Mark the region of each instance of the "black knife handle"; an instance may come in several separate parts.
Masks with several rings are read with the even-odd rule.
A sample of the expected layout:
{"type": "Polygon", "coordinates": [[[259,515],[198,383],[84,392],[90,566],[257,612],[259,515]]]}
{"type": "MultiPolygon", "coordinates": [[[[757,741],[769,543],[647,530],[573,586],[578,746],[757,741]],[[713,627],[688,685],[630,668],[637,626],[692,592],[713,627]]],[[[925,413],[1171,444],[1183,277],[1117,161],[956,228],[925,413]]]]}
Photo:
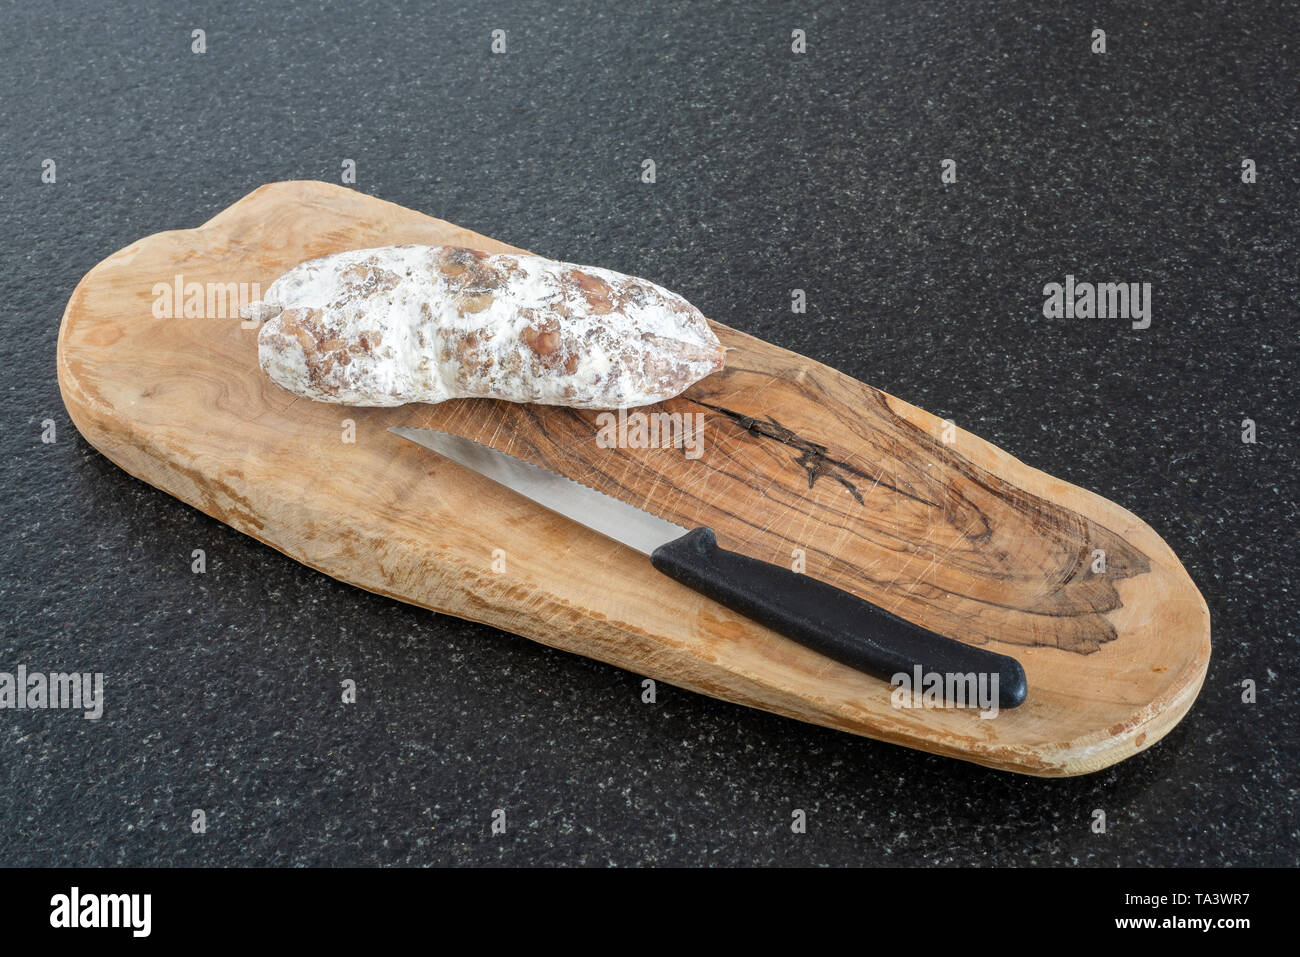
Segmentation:
{"type": "Polygon", "coordinates": [[[1025,700],[1027,689],[1023,668],[1015,659],[930,632],[834,586],[784,568],[719,548],[713,530],[703,526],[655,549],[650,559],[657,570],[735,611],[847,666],[887,681],[902,671],[911,679],[918,664],[924,673],[998,675],[999,708],[1014,708],[1025,700]]]}

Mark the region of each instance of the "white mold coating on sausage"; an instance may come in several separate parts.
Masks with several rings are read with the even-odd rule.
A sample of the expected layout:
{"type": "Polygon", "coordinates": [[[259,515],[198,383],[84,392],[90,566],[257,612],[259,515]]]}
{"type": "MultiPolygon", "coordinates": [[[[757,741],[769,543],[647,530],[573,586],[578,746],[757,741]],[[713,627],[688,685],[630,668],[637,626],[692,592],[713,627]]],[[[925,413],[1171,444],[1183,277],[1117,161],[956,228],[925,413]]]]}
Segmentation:
{"type": "Polygon", "coordinates": [[[360,406],[386,406],[469,397],[606,409],[644,405],[674,396],[723,365],[723,349],[702,314],[681,297],[649,281],[606,270],[527,255],[495,254],[453,246],[395,246],[340,253],[303,263],[275,280],[263,300],[247,308],[244,316],[265,321],[259,332],[259,363],[275,383],[292,392],[317,400],[360,406]]]}

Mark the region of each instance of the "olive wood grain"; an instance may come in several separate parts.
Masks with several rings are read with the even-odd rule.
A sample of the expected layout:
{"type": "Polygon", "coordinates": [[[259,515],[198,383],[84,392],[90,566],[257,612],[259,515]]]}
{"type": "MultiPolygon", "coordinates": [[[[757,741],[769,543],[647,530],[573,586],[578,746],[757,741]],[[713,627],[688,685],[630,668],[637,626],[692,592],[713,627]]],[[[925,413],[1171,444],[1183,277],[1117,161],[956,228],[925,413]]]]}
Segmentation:
{"type": "Polygon", "coordinates": [[[229,316],[156,318],[158,283],[268,283],[300,261],[342,250],[400,243],[459,244],[496,252],[518,249],[428,216],[329,183],[287,182],[261,187],[199,228],[158,233],[115,253],[86,274],[68,303],[58,341],[58,378],[69,414],[87,441],[128,472],[313,568],[371,591],[499,628],[715,697],[906,746],[1026,774],[1060,776],[1096,771],[1154,744],[1189,710],[1210,659],[1209,616],[1202,597],[1169,547],[1135,515],[1094,494],[1056,479],[919,409],[816,362],[715,323],[728,353],[727,368],[654,411],[700,414],[703,455],[691,458],[680,449],[605,448],[597,439],[601,413],[473,400],[383,409],[341,407],[298,398],[275,387],[257,367],[256,332],[229,316]],[[847,669],[730,612],[656,572],[644,556],[587,530],[385,431],[391,425],[432,426],[486,442],[688,526],[709,525],[724,547],[789,567],[800,549],[808,572],[930,629],[1015,656],[1025,665],[1030,691],[1025,705],[984,720],[975,710],[895,708],[887,684],[847,669]],[[493,550],[505,551],[506,571],[493,572],[493,550]],[[347,419],[355,422],[355,442],[343,442],[347,419]],[[1096,553],[1105,554],[1105,572],[1093,571],[1096,553]]]}

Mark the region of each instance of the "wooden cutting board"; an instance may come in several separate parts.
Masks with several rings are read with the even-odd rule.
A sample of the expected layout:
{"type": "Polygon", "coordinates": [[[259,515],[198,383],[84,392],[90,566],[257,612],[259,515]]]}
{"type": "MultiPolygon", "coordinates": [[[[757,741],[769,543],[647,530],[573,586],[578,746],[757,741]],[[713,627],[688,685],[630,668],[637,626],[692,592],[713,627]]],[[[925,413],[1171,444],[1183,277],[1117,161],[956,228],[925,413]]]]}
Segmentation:
{"type": "Polygon", "coordinates": [[[1210,653],[1208,608],[1175,555],[1150,527],[1118,505],[1026,466],[988,443],[913,406],[799,355],[715,323],[728,354],[727,368],[662,408],[700,416],[703,453],[693,458],[679,449],[608,449],[597,443],[598,413],[476,400],[372,410],[299,399],[273,385],[257,366],[256,335],[218,295],[228,283],[268,284],[300,261],[347,249],[406,243],[457,244],[498,252],[518,249],[435,218],[321,182],[284,182],[260,188],[199,228],[159,233],[134,243],[100,263],[81,281],[67,306],[58,341],[58,379],[70,417],[88,441],[126,471],[323,573],[375,592],[499,628],[702,693],[842,730],[1021,773],[1056,777],[1096,771],[1154,744],[1188,711],[1203,681],[1210,653]],[[790,567],[802,552],[807,571],[931,629],[1017,657],[1028,675],[1028,702],[989,720],[970,709],[896,708],[887,683],[856,673],[722,608],[654,571],[645,558],[385,431],[392,425],[435,427],[489,443],[686,525],[710,525],[723,546],[790,567]],[[182,292],[168,314],[166,286],[182,292]]]}

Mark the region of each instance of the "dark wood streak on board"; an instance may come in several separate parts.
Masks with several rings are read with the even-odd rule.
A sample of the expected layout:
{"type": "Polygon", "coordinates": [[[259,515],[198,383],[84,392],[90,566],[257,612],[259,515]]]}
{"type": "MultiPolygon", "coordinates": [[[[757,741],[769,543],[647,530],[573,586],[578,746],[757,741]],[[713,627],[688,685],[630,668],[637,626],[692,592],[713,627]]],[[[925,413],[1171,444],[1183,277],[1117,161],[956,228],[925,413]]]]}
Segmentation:
{"type": "MultiPolygon", "coordinates": [[[[1066,548],[1077,548],[1077,562],[1057,578],[1058,594],[1069,589],[1073,594],[1045,607],[1030,607],[960,592],[949,593],[990,606],[1056,619],[1075,618],[1087,631],[1069,640],[1055,642],[1056,646],[1080,654],[1091,654],[1116,637],[1115,628],[1100,615],[1123,607],[1112,581],[1150,572],[1149,559],[1111,531],[1034,497],[1030,500],[1023,491],[981,471],[930,434],[890,414],[882,392],[870,390],[882,417],[904,432],[908,447],[920,448],[966,478],[978,488],[1004,502],[1031,524],[1034,531],[1066,548]],[[1098,545],[1106,552],[1108,574],[1104,577],[1088,574],[1098,545]]],[[[699,404],[723,416],[753,436],[774,440],[800,453],[793,463],[806,471],[809,489],[824,474],[848,488],[859,505],[865,504],[861,493],[844,475],[869,480],[870,473],[831,453],[828,445],[798,434],[769,415],[762,419],[717,404],[696,400],[699,404]]],[[[976,546],[992,538],[993,520],[978,504],[962,494],[950,495],[943,505],[884,479],[884,466],[872,484],[924,505],[943,510],[945,519],[961,514],[967,527],[980,529],[977,533],[963,532],[966,543],[976,546]]]]}
{"type": "MultiPolygon", "coordinates": [[[[773,439],[800,453],[794,462],[807,472],[808,488],[812,488],[818,478],[825,476],[838,482],[847,489],[859,504],[865,504],[863,496],[856,484],[845,477],[846,473],[859,479],[870,480],[872,476],[849,463],[831,457],[826,446],[801,437],[769,415],[762,420],[710,403],[698,402],[703,406],[728,417],[742,428],[754,435],[773,439]]],[[[887,482],[878,480],[873,483],[936,509],[938,504],[895,487],[887,482]]]]}

